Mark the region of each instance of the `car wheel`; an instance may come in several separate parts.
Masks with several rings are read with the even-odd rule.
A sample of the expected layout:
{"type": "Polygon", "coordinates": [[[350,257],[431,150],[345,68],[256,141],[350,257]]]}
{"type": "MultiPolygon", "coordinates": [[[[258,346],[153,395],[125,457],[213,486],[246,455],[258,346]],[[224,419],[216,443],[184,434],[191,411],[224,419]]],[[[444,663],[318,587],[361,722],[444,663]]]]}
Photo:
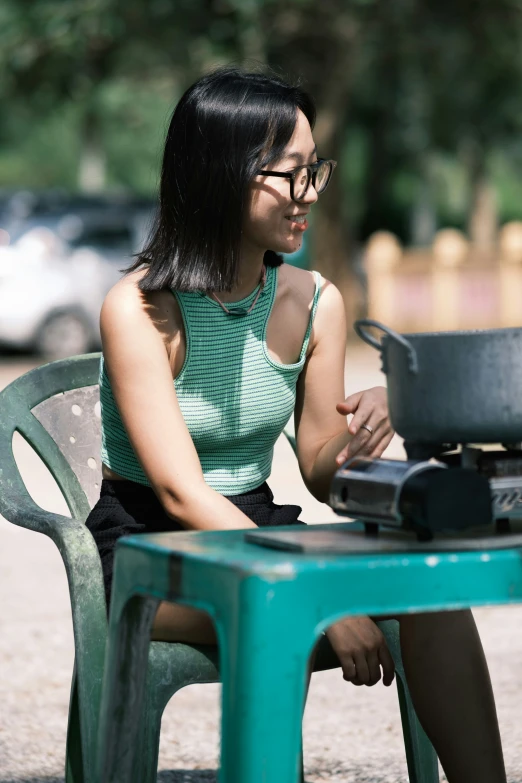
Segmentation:
{"type": "Polygon", "coordinates": [[[92,341],[90,330],[86,322],[80,315],[70,312],[55,313],[46,320],[39,330],[35,346],[38,352],[48,358],[55,359],[86,353],[90,348],[92,341]]]}

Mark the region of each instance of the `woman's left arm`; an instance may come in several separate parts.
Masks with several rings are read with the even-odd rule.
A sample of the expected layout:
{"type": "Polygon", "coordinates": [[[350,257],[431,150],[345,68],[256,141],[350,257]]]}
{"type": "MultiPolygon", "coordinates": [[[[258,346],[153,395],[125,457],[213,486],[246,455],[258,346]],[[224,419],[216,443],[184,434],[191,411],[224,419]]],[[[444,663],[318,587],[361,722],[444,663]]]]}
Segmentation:
{"type": "Polygon", "coordinates": [[[302,477],[309,491],[321,502],[328,502],[331,481],[340,464],[348,458],[357,454],[377,457],[381,455],[391,440],[393,433],[388,417],[386,391],[384,387],[376,387],[344,398],[344,369],[347,331],[344,303],[338,289],[325,279],[314,320],[312,349],[298,380],[295,413],[297,456],[302,477]],[[349,426],[346,419],[348,414],[354,414],[349,426]],[[372,434],[361,425],[367,424],[372,430],[372,434]]]}

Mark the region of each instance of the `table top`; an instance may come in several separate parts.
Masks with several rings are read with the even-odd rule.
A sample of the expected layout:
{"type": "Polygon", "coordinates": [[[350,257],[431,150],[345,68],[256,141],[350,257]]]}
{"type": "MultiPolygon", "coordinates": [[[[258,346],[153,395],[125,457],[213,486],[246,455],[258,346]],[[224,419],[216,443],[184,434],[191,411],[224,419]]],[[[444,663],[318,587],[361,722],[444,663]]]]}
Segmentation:
{"type": "MultiPolygon", "coordinates": [[[[265,548],[248,542],[245,536],[255,531],[249,530],[176,532],[122,537],[117,543],[111,618],[120,611],[127,596],[138,593],[187,603],[207,611],[224,596],[244,595],[273,596],[290,595],[293,608],[301,603],[319,602],[323,613],[327,600],[330,618],[349,614],[387,615],[394,613],[458,608],[489,604],[518,603],[522,601],[522,548],[480,549],[473,551],[408,551],[406,538],[403,551],[384,553],[379,551],[353,554],[325,552],[305,553],[265,548]]],[[[299,537],[307,538],[320,530],[324,533],[361,530],[361,524],[346,523],[299,526],[299,537]]],[[[297,533],[296,525],[269,530],[280,534],[297,533]]]]}
{"type": "Polygon", "coordinates": [[[252,530],[170,532],[132,536],[121,538],[116,546],[140,550],[154,561],[172,557],[179,559],[221,564],[227,567],[240,566],[252,573],[284,573],[291,563],[293,572],[328,567],[387,568],[426,564],[431,567],[441,564],[501,562],[521,563],[522,559],[521,536],[503,537],[501,549],[485,546],[475,540],[471,551],[467,551],[463,536],[453,545],[446,540],[442,545],[439,539],[426,543],[418,543],[398,532],[381,530],[378,537],[365,537],[362,523],[346,522],[301,526],[289,526],[258,530],[272,535],[302,540],[306,547],[310,539],[310,549],[317,545],[317,539],[321,539],[318,550],[301,552],[256,545],[245,538],[252,530]],[[349,533],[359,541],[359,549],[349,552],[339,550],[337,542],[341,533],[349,533]],[[392,539],[393,551],[386,551],[386,539],[392,539]],[[368,544],[360,552],[361,537],[368,544]],[[324,537],[332,539],[324,546],[324,537]],[[447,550],[441,552],[441,545],[447,550]]]}

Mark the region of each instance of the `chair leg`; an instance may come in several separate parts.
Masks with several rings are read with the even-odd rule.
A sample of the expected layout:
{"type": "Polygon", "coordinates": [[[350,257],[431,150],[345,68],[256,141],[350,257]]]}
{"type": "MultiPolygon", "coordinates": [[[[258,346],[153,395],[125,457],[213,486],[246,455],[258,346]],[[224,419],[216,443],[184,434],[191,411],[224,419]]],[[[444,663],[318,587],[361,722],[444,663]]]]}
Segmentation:
{"type": "Polygon", "coordinates": [[[135,756],[135,768],[133,778],[133,783],[156,783],[159,751],[161,723],[163,709],[163,705],[155,704],[150,704],[150,694],[147,694],[148,697],[144,712],[143,723],[138,742],[138,747],[135,756]]]}
{"type": "Polygon", "coordinates": [[[394,620],[384,620],[377,623],[385,636],[388,647],[395,663],[396,671],[396,679],[403,732],[410,783],[439,783],[438,766],[438,760],[434,749],[418,720],[407,686],[401,656],[399,626],[398,622],[394,620]]]}
{"type": "Polygon", "coordinates": [[[138,744],[133,772],[133,783],[156,783],[161,724],[163,712],[170,699],[180,690],[188,685],[198,683],[215,683],[219,681],[217,648],[201,647],[175,643],[153,642],[150,649],[142,723],[137,740],[138,744]]]}
{"type": "Polygon", "coordinates": [[[438,760],[434,748],[424,731],[418,719],[406,684],[402,677],[397,676],[397,685],[407,763],[410,783],[439,783],[438,760]]]}
{"type": "Polygon", "coordinates": [[[84,783],[84,773],[82,749],[79,707],[77,678],[75,669],[72,678],[67,735],[66,748],[65,771],[65,779],[66,783],[84,783]]]}
{"type": "MultiPolygon", "coordinates": [[[[161,723],[163,709],[159,710],[152,707],[152,705],[148,704],[144,716],[144,724],[139,746],[136,755],[136,762],[134,779],[133,783],[156,783],[159,751],[161,723]]],[[[301,749],[301,764],[300,783],[305,783],[303,754],[301,749]]],[[[70,783],[76,783],[76,778],[73,778],[70,783]]],[[[65,783],[69,783],[68,778],[65,783]]]]}

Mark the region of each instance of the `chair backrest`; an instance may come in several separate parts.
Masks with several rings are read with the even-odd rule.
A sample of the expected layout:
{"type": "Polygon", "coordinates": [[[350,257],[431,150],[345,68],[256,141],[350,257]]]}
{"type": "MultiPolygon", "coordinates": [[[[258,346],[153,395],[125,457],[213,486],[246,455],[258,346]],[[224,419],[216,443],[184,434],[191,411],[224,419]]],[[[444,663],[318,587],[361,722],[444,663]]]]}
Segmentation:
{"type": "Polygon", "coordinates": [[[34,369],[17,379],[0,393],[0,465],[3,486],[22,491],[23,484],[12,453],[12,438],[17,430],[35,450],[51,472],[62,492],[72,515],[79,519],[85,519],[99,495],[101,479],[100,448],[100,410],[98,381],[100,353],[94,353],[53,362],[34,369]]]}
{"type": "Polygon", "coordinates": [[[81,388],[69,390],[51,397],[41,402],[31,411],[45,428],[57,445],[75,474],[91,508],[97,502],[100,493],[101,475],[100,449],[101,441],[99,387],[93,385],[81,388]]]}

